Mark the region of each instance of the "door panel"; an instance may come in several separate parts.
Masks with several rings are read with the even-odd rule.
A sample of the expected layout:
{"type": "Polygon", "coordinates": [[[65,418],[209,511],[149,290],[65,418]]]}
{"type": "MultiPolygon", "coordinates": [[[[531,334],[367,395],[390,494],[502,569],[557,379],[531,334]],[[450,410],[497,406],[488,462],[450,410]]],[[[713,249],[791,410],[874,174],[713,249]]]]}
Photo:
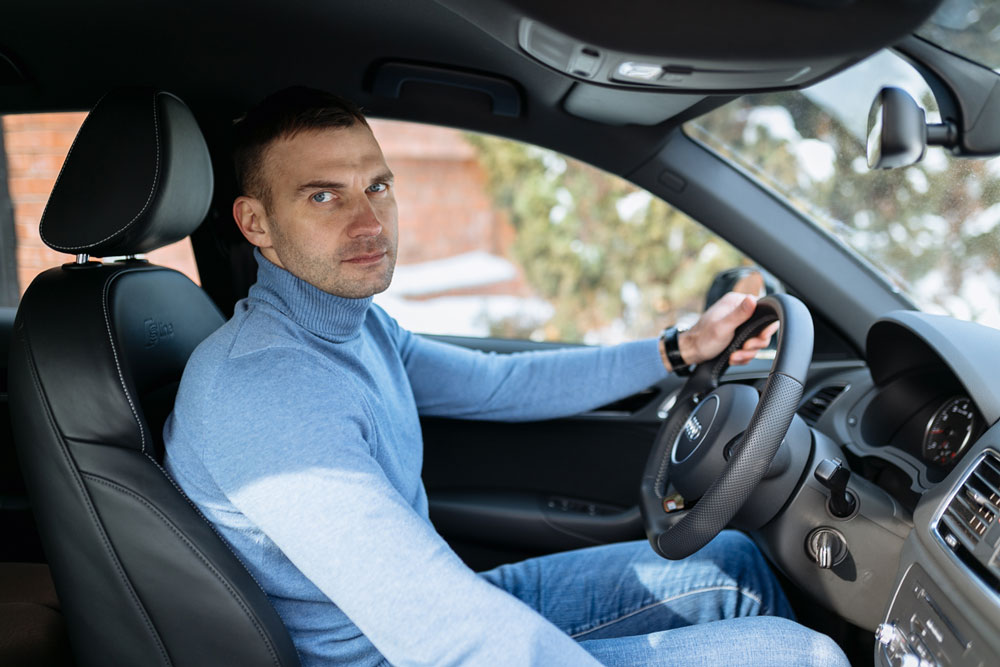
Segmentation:
{"type": "MultiPolygon", "coordinates": [[[[636,501],[642,472],[662,419],[660,414],[668,398],[683,382],[673,375],[642,392],[586,414],[544,422],[509,423],[430,418],[422,419],[425,448],[423,477],[429,495],[431,521],[460,556],[474,569],[480,570],[532,556],[605,543],[645,538],[636,501]]],[[[436,336],[435,339],[476,349],[505,353],[559,347],[550,343],[436,336]]],[[[761,358],[727,373],[726,379],[754,383],[767,376],[771,361],[761,358]]]]}
{"type": "Polygon", "coordinates": [[[429,497],[432,522],[458,553],[475,569],[487,568],[523,554],[536,555],[610,542],[644,537],[636,503],[640,477],[659,424],[626,415],[613,417],[580,417],[532,423],[478,422],[435,418],[423,420],[425,446],[424,477],[429,497]],[[478,545],[477,556],[473,561],[462,544],[478,545]],[[494,556],[484,559],[484,550],[494,556]]]}
{"type": "MultiPolygon", "coordinates": [[[[636,500],[641,474],[660,423],[657,411],[667,396],[681,384],[672,376],[653,387],[589,413],[563,419],[524,423],[487,422],[436,418],[422,419],[425,448],[423,477],[429,494],[431,520],[460,556],[476,570],[529,556],[611,542],[644,538],[636,500]]],[[[505,353],[560,347],[552,344],[494,339],[434,337],[439,340],[476,349],[505,353]]]]}

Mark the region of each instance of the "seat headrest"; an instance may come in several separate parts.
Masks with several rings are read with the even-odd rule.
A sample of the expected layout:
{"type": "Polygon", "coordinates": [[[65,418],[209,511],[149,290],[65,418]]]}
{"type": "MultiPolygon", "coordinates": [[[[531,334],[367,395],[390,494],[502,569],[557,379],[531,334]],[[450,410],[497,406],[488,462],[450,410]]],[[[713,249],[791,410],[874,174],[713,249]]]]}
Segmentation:
{"type": "Polygon", "coordinates": [[[47,246],[62,252],[100,257],[148,252],[182,239],[195,230],[207,214],[213,191],[212,168],[207,146],[192,113],[184,103],[172,94],[148,88],[123,88],[112,91],[102,98],[83,122],[47,203],[40,225],[40,236],[47,246]]]}

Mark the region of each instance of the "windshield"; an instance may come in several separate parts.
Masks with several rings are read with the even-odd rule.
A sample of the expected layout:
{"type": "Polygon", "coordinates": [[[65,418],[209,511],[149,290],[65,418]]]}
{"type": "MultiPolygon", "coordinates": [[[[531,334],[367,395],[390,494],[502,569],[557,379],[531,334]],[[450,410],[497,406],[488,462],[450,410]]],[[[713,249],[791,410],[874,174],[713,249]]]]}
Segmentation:
{"type": "Polygon", "coordinates": [[[866,165],[865,138],[869,106],[880,88],[890,85],[906,89],[927,111],[928,123],[940,120],[932,93],[917,72],[902,59],[885,50],[834,77],[803,91],[746,96],[684,125],[687,133],[743,167],[882,271],[885,276],[923,309],[1000,327],[1000,159],[976,160],[954,158],[940,148],[929,148],[922,162],[904,169],[870,171],[866,165]]]}
{"type": "Polygon", "coordinates": [[[1000,69],[1000,2],[996,0],[947,0],[916,33],[943,48],[995,70],[1000,69]]]}

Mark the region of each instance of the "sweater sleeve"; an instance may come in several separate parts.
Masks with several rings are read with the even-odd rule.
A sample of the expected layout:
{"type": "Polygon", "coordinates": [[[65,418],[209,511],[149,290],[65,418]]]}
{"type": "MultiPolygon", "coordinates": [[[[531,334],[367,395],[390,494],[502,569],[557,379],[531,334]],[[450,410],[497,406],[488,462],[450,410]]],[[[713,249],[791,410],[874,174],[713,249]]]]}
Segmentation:
{"type": "Polygon", "coordinates": [[[485,420],[526,421],[565,417],[597,408],[647,388],[666,377],[667,372],[662,363],[657,339],[650,339],[604,347],[579,347],[508,354],[485,353],[420,337],[397,326],[397,340],[420,414],[485,420]]]}
{"type": "Polygon", "coordinates": [[[252,388],[246,395],[220,399],[219,421],[230,425],[226,439],[232,446],[211,448],[214,453],[205,462],[216,482],[237,509],[258,526],[308,579],[338,606],[393,665],[598,665],[584,649],[535,611],[474,574],[395,489],[372,454],[379,445],[370,411],[347,377],[330,365],[299,351],[268,356],[269,368],[282,370],[262,374],[253,358],[227,380],[228,385],[252,388]],[[309,389],[289,396],[290,385],[309,389]],[[238,404],[252,399],[253,411],[238,404]],[[240,415],[238,420],[227,419],[229,411],[240,415]]]}

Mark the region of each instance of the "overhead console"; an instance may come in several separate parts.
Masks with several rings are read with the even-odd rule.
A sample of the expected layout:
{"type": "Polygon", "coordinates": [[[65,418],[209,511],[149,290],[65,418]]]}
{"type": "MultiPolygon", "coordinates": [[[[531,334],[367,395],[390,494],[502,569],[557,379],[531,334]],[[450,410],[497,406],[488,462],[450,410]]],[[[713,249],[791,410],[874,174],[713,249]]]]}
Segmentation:
{"type": "Polygon", "coordinates": [[[725,92],[783,88],[814,80],[846,63],[842,57],[811,59],[806,63],[739,63],[730,58],[725,61],[702,58],[651,55],[599,48],[577,40],[545,24],[529,19],[521,19],[518,32],[518,44],[526,52],[542,63],[576,78],[613,85],[625,85],[676,91],[725,92]]]}
{"type": "Polygon", "coordinates": [[[472,3],[461,0],[437,0],[493,36],[551,68],[578,80],[612,87],[697,93],[740,94],[763,90],[805,87],[909,35],[936,10],[940,0],[726,0],[704,3],[666,3],[659,0],[639,0],[625,8],[600,0],[578,0],[572,8],[557,0],[496,0],[472,3]]]}

